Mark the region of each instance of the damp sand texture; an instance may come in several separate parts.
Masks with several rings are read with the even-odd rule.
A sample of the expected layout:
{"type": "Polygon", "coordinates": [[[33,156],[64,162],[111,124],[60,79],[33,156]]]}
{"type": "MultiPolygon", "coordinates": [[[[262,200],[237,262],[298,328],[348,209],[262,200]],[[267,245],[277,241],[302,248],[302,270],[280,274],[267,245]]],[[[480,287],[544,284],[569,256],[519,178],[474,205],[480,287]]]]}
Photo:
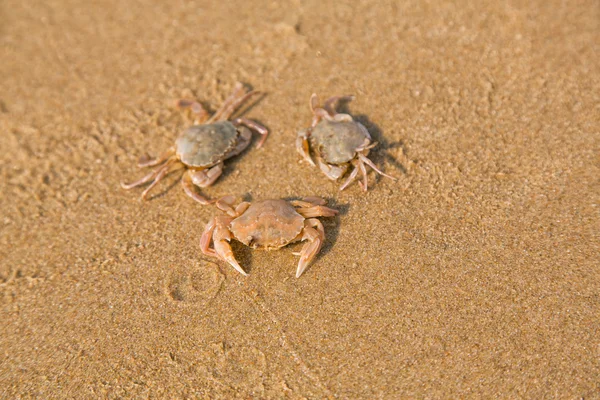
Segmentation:
{"type": "Polygon", "coordinates": [[[4,0],[0,10],[0,398],[396,399],[417,398],[600,399],[600,239],[600,97],[600,7],[597,1],[426,2],[420,1],[176,1],[22,1],[4,0]],[[179,98],[197,99],[207,106],[222,104],[238,80],[266,94],[242,114],[265,125],[271,132],[262,149],[256,150],[257,136],[246,152],[229,160],[219,181],[201,192],[212,199],[230,194],[246,199],[323,197],[341,214],[323,220],[327,240],[319,256],[298,280],[294,276],[300,244],[269,252],[253,251],[234,242],[233,251],[250,276],[244,277],[226,264],[200,254],[200,234],[216,210],[196,204],[182,192],[177,172],[166,177],[145,202],[139,199],[142,190],[124,191],[119,184],[142,174],[135,162],[146,152],[154,156],[171,145],[190,120],[173,106],[179,98]],[[354,95],[356,99],[342,108],[365,125],[379,146],[370,153],[371,160],[398,182],[371,175],[368,194],[355,183],[344,190],[301,160],[294,147],[297,131],[310,125],[309,96],[315,91],[319,96],[354,95]]]}

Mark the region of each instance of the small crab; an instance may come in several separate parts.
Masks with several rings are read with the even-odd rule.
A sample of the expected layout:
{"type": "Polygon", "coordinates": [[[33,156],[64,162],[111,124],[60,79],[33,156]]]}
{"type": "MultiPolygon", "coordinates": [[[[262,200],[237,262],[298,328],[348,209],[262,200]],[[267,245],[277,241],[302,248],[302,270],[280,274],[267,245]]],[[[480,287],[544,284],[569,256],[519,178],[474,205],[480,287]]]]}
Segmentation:
{"type": "Polygon", "coordinates": [[[296,143],[296,147],[301,156],[312,165],[316,166],[310,154],[311,150],[315,155],[316,161],[321,171],[330,179],[335,181],[342,177],[351,165],[354,167],[348,178],[339,190],[344,190],[356,177],[360,170],[363,180],[358,182],[363,190],[367,192],[367,171],[365,165],[367,165],[380,174],[391,179],[397,179],[379,170],[371,160],[367,158],[370,149],[376,146],[377,142],[372,143],[372,139],[366,128],[360,123],[354,120],[350,115],[336,112],[335,107],[339,101],[352,101],[354,96],[334,96],[325,101],[323,107],[318,106],[319,101],[316,94],[312,94],[310,101],[310,106],[313,113],[313,118],[311,127],[298,133],[296,143]]]}
{"type": "Polygon", "coordinates": [[[312,260],[320,250],[325,238],[325,233],[322,223],[315,217],[330,217],[339,214],[337,210],[326,207],[325,200],[315,197],[308,197],[301,200],[288,201],[279,199],[258,201],[253,203],[243,202],[234,208],[233,203],[235,199],[231,196],[227,196],[216,201],[216,207],[226,212],[229,216],[217,216],[210,220],[201,237],[201,249],[204,254],[222,259],[227,262],[243,275],[247,275],[237,261],[228,242],[235,238],[240,242],[255,249],[275,250],[294,242],[301,241],[307,241],[300,252],[300,258],[296,272],[296,278],[300,277],[312,260]],[[212,240],[213,248],[209,247],[212,240]]]}
{"type": "Polygon", "coordinates": [[[142,185],[151,181],[150,185],[143,191],[142,196],[144,200],[152,188],[169,173],[174,165],[183,165],[185,170],[181,182],[186,194],[203,205],[215,202],[200,195],[193,186],[203,188],[212,185],[223,172],[223,161],[240,153],[249,145],[252,135],[249,128],[263,135],[256,148],[260,148],[266,139],[268,132],[266,128],[255,122],[245,118],[237,118],[231,121],[228,120],[238,107],[259,91],[252,91],[246,92],[242,84],[238,82],[235,86],[233,93],[225,101],[221,107],[209,118],[208,112],[197,101],[180,100],[178,104],[180,108],[189,108],[196,117],[193,125],[183,131],[176,141],[174,146],[157,158],[151,159],[146,156],[139,159],[138,167],[149,167],[158,166],[152,172],[135,182],[121,185],[124,189],[130,189],[142,185]]]}

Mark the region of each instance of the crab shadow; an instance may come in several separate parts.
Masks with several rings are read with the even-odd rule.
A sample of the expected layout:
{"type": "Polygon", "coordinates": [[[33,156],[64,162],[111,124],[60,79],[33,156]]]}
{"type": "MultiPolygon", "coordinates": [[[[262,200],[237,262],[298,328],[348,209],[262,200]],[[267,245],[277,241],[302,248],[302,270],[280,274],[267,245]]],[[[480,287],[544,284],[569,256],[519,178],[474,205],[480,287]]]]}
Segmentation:
{"type": "MultiPolygon", "coordinates": [[[[391,149],[402,148],[406,155],[407,150],[403,141],[390,142],[385,138],[381,129],[377,124],[370,120],[368,116],[364,114],[354,114],[349,111],[349,101],[344,101],[339,103],[337,108],[339,112],[351,115],[355,121],[360,122],[369,132],[374,142],[379,143],[369,154],[369,158],[385,172],[387,173],[384,162],[386,161],[395,169],[400,171],[406,175],[407,171],[406,167],[387,152],[391,149]]],[[[376,173],[376,183],[383,177],[376,173]]]]}
{"type": "Polygon", "coordinates": [[[350,209],[350,203],[338,203],[335,198],[326,198],[328,207],[338,210],[339,214],[334,217],[320,219],[324,227],[325,233],[325,241],[321,249],[309,266],[305,273],[317,262],[331,251],[334,247],[337,241],[339,235],[341,224],[341,216],[347,215],[350,209]]]}

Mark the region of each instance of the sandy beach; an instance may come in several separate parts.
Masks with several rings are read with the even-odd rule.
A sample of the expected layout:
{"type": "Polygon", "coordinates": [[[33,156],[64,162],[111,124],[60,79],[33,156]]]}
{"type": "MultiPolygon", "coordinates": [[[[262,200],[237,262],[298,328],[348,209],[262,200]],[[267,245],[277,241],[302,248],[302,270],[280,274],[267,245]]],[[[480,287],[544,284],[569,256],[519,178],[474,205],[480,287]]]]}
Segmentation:
{"type": "Polygon", "coordinates": [[[223,1],[3,1],[0,10],[0,399],[94,399],[98,398],[241,399],[600,399],[600,3],[596,1],[343,1],[287,0],[275,2],[223,1]],[[340,214],[322,219],[327,239],[319,256],[299,279],[294,278],[301,243],[275,251],[254,251],[234,241],[233,250],[250,276],[244,277],[226,263],[201,254],[199,240],[206,224],[219,211],[196,203],[184,194],[176,172],[164,179],[146,202],[139,199],[143,189],[123,190],[119,184],[143,176],[136,160],[145,153],[156,155],[171,146],[191,119],[174,106],[179,98],[196,99],[214,111],[231,92],[237,80],[264,93],[241,112],[271,131],[262,149],[251,148],[226,162],[223,176],[201,192],[212,199],[231,194],[240,200],[321,196],[340,214]],[[311,124],[309,99],[313,91],[322,97],[351,94],[356,99],[340,108],[365,125],[378,145],[369,156],[381,170],[398,178],[396,182],[370,174],[367,194],[355,183],[344,190],[299,158],[294,146],[297,132],[311,124]]]}

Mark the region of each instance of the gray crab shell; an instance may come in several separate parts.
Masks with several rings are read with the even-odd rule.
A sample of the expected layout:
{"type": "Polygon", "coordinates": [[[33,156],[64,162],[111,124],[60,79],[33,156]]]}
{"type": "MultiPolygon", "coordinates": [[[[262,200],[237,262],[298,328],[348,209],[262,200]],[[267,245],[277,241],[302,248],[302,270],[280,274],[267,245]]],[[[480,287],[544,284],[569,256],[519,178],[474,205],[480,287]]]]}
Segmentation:
{"type": "Polygon", "coordinates": [[[310,135],[310,139],[311,145],[326,162],[332,164],[342,164],[351,161],[356,155],[356,149],[363,145],[365,140],[369,138],[366,129],[359,122],[353,121],[334,121],[322,120],[313,129],[310,135]]]}
{"type": "Polygon", "coordinates": [[[225,155],[234,148],[237,142],[238,132],[235,126],[230,121],[221,121],[216,123],[201,125],[194,125],[186,129],[178,138],[175,143],[176,147],[176,152],[181,162],[191,167],[209,167],[224,159],[225,155]]]}

